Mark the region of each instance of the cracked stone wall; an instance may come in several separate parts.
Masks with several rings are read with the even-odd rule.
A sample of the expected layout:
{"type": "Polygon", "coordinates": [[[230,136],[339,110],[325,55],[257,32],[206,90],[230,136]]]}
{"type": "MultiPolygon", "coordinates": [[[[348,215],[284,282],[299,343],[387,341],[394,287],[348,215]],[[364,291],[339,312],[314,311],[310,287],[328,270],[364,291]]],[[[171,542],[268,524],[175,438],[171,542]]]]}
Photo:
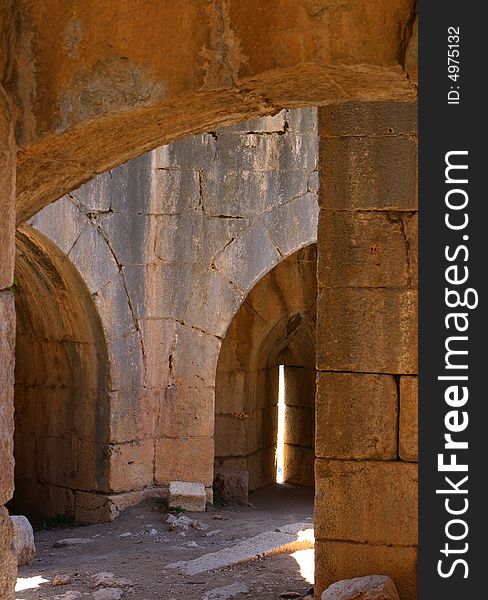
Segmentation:
{"type": "Polygon", "coordinates": [[[101,320],[110,369],[109,411],[108,482],[103,494],[96,490],[83,496],[77,504],[78,519],[111,518],[120,508],[162,488],[175,479],[204,482],[211,497],[214,462],[214,403],[216,367],[222,341],[230,322],[253,286],[283,259],[317,240],[318,193],[316,109],[293,110],[200,135],[160,148],[104,174],[35,215],[30,225],[51,239],[76,268],[87,287],[101,320]]]}
{"type": "Polygon", "coordinates": [[[217,369],[216,388],[215,458],[217,469],[229,469],[249,472],[249,490],[276,482],[276,455],[278,416],[278,365],[285,365],[285,454],[284,477],[286,482],[314,486],[315,329],[317,288],[316,283],[316,245],[300,250],[281,262],[252,289],[231,323],[223,342],[217,369]]]}

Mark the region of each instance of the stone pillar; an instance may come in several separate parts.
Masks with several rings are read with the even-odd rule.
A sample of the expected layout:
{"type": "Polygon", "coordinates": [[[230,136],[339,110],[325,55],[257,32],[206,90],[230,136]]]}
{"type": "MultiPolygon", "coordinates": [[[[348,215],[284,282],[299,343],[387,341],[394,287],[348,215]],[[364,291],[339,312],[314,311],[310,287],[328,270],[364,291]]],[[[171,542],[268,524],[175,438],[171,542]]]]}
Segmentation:
{"type": "Polygon", "coordinates": [[[319,113],[320,156],[320,209],[318,244],[318,285],[316,433],[316,589],[318,598],[325,588],[337,580],[373,574],[388,575],[396,582],[402,600],[416,599],[417,511],[416,395],[415,390],[417,367],[417,130],[416,103],[351,102],[321,109],[319,113]]]}
{"type": "Polygon", "coordinates": [[[12,524],[4,504],[12,498],[14,479],[13,442],[14,346],[15,340],[15,319],[14,298],[10,289],[13,283],[15,235],[15,178],[16,148],[14,138],[14,112],[9,98],[2,85],[7,75],[7,57],[5,53],[11,42],[11,26],[12,8],[9,0],[0,0],[0,598],[7,600],[15,598],[14,589],[16,574],[16,559],[12,551],[12,524]]]}

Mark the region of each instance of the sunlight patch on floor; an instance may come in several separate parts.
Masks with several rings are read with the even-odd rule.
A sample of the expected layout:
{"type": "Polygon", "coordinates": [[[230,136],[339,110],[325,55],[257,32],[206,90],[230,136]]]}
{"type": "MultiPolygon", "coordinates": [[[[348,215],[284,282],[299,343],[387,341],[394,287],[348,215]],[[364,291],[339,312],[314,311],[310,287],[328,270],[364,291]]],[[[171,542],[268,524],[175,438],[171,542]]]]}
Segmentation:
{"type": "Polygon", "coordinates": [[[291,557],[298,563],[300,570],[300,574],[304,580],[311,584],[315,583],[314,582],[314,549],[306,549],[302,550],[299,550],[291,554],[291,557]]]}
{"type": "Polygon", "coordinates": [[[16,592],[32,589],[38,588],[42,583],[49,583],[49,580],[42,577],[43,576],[37,575],[39,576],[27,577],[21,577],[17,578],[17,582],[15,588],[16,592]]]}

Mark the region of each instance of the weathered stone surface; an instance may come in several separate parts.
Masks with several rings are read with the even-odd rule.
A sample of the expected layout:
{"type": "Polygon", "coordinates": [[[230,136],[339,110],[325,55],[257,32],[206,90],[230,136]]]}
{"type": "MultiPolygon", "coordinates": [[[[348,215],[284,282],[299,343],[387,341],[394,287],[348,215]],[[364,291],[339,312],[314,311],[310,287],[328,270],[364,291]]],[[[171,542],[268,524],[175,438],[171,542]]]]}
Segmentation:
{"type": "Polygon", "coordinates": [[[317,377],[316,412],[316,456],[324,458],[354,458],[392,460],[397,458],[398,418],[398,406],[397,387],[395,379],[389,375],[376,375],[345,373],[319,373],[317,377]]]}
{"type": "Polygon", "coordinates": [[[177,508],[179,507],[191,512],[204,512],[206,508],[206,499],[205,486],[200,483],[177,481],[173,481],[169,483],[168,506],[171,508],[177,508]]]}
{"type": "Polygon", "coordinates": [[[212,438],[184,438],[174,439],[165,438],[156,440],[155,482],[164,484],[176,477],[185,477],[186,481],[202,483],[206,486],[211,486],[213,481],[213,462],[214,450],[212,438]]]}
{"type": "Polygon", "coordinates": [[[267,273],[279,260],[278,251],[261,224],[257,224],[246,231],[246,233],[228,246],[216,259],[215,266],[228,280],[235,283],[241,291],[249,291],[257,281],[267,273]]]}
{"type": "Polygon", "coordinates": [[[372,576],[354,578],[337,582],[328,587],[322,594],[322,600],[356,600],[360,598],[364,600],[400,600],[394,583],[389,576],[370,575],[372,576]]]}
{"type": "Polygon", "coordinates": [[[388,210],[409,211],[417,209],[417,140],[405,137],[374,137],[356,136],[343,138],[329,138],[322,142],[324,156],[335,158],[325,162],[321,171],[321,184],[326,192],[320,196],[320,204],[321,208],[340,210],[388,210]]]}
{"type": "Polygon", "coordinates": [[[319,135],[323,138],[366,136],[416,136],[418,127],[418,109],[416,100],[401,102],[381,101],[361,102],[353,101],[340,103],[334,106],[319,108],[319,135]]]}
{"type": "Polygon", "coordinates": [[[400,426],[399,449],[399,455],[402,460],[409,461],[418,461],[418,377],[400,377],[400,426]]]}
{"type": "Polygon", "coordinates": [[[215,492],[222,501],[227,504],[236,504],[244,506],[248,505],[249,483],[249,472],[246,470],[232,470],[223,468],[216,471],[214,486],[215,492]]]}
{"type": "Polygon", "coordinates": [[[31,525],[25,516],[13,516],[11,517],[13,529],[12,544],[12,549],[17,559],[18,566],[29,564],[34,560],[36,552],[34,541],[34,533],[31,525]]]}
{"type": "Polygon", "coordinates": [[[75,517],[76,521],[83,523],[98,523],[111,521],[119,515],[122,510],[129,507],[137,504],[149,498],[161,497],[163,490],[157,487],[148,487],[150,488],[117,494],[100,494],[88,492],[76,491],[76,508],[75,517]]]}
{"type": "Polygon", "coordinates": [[[15,319],[14,296],[9,292],[0,292],[0,506],[12,497],[14,480],[13,440],[14,428],[14,407],[13,403],[14,385],[14,371],[15,319]]]}
{"type": "Polygon", "coordinates": [[[398,212],[376,211],[321,211],[319,234],[321,249],[319,256],[318,277],[318,287],[346,287],[399,288],[409,286],[412,276],[410,269],[409,244],[402,214],[398,212]]]}
{"type": "Polygon", "coordinates": [[[313,447],[308,447],[294,446],[289,444],[285,444],[284,465],[284,472],[286,481],[292,484],[310,487],[314,487],[314,471],[315,455],[313,447]]]}
{"type": "Polygon", "coordinates": [[[401,600],[417,600],[417,548],[409,546],[381,545],[373,545],[316,539],[315,546],[315,589],[316,595],[321,593],[338,579],[349,579],[381,572],[387,574],[394,582],[401,600]]]}
{"type": "Polygon", "coordinates": [[[0,509],[0,598],[11,599],[15,598],[14,589],[16,580],[17,566],[17,559],[12,549],[13,527],[11,519],[6,508],[2,506],[0,509]]]}
{"type": "Polygon", "coordinates": [[[152,484],[153,480],[154,448],[154,443],[152,439],[134,440],[128,442],[116,444],[110,444],[106,449],[106,454],[109,472],[108,475],[108,484],[110,491],[116,492],[127,491],[130,489],[141,489],[152,484]]]}
{"type": "Polygon", "coordinates": [[[316,538],[323,539],[351,541],[372,544],[385,544],[411,546],[417,545],[417,465],[411,463],[372,461],[338,461],[320,459],[316,461],[316,500],[319,506],[327,501],[328,510],[321,513],[315,524],[316,538]]]}
{"type": "Polygon", "coordinates": [[[33,11],[28,0],[23,0],[19,29],[18,76],[14,83],[20,109],[19,141],[23,148],[19,163],[20,219],[28,218],[45,203],[76,187],[94,175],[162,143],[255,116],[276,113],[278,107],[335,102],[345,98],[412,98],[416,92],[398,62],[403,57],[408,28],[413,20],[413,4],[411,0],[384,1],[376,11],[369,11],[365,0],[347,6],[348,10],[327,7],[325,13],[306,10],[289,0],[281,0],[264,9],[254,1],[243,5],[232,1],[221,16],[213,5],[196,5],[182,15],[180,6],[160,6],[135,22],[128,10],[118,11],[119,32],[109,37],[104,34],[114,17],[114,6],[76,7],[77,23],[85,41],[97,39],[97,43],[85,44],[80,55],[80,40],[70,36],[71,15],[58,0],[51,0],[46,14],[33,11]],[[184,48],[184,59],[156,61],[155,55],[168,57],[175,48],[184,48]],[[51,44],[59,31],[67,32],[69,44],[51,44]],[[46,15],[57,14],[55,27],[46,15]],[[29,64],[41,65],[33,76],[29,64]],[[57,64],[55,77],[50,67],[57,64]],[[226,50],[226,60],[222,59],[223,46],[226,50]],[[59,159],[70,155],[70,162],[59,159]],[[168,25],[155,28],[155,23],[168,25]]]}
{"type": "Polygon", "coordinates": [[[211,437],[214,429],[214,388],[189,388],[176,384],[169,384],[162,393],[159,406],[159,418],[157,430],[160,435],[170,438],[178,438],[182,436],[201,437],[211,437]]]}
{"type": "Polygon", "coordinates": [[[352,289],[337,288],[321,290],[318,297],[317,364],[319,370],[351,371],[355,372],[413,374],[417,372],[417,294],[414,290],[362,289],[352,289]]]}

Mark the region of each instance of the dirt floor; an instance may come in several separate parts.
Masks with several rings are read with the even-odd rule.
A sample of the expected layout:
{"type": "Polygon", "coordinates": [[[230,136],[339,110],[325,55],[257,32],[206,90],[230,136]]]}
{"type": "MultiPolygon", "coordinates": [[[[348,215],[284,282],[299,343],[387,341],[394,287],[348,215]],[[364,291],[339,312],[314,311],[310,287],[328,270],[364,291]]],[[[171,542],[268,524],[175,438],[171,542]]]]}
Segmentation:
{"type": "Polygon", "coordinates": [[[117,600],[121,598],[129,600],[219,600],[253,598],[267,600],[286,598],[303,598],[310,590],[313,574],[313,549],[298,550],[258,558],[236,565],[194,575],[183,574],[168,564],[189,560],[232,547],[263,532],[272,532],[285,525],[307,521],[313,528],[313,492],[307,489],[284,485],[269,487],[251,494],[249,507],[226,507],[201,513],[184,513],[191,519],[197,519],[199,528],[169,530],[168,514],[160,501],[148,501],[124,512],[112,523],[38,530],[35,534],[37,557],[31,565],[19,568],[16,600],[48,599],[63,600],[117,600]],[[101,572],[110,572],[115,577],[106,576],[92,577],[101,572]],[[72,541],[58,543],[67,538],[72,541]]]}

